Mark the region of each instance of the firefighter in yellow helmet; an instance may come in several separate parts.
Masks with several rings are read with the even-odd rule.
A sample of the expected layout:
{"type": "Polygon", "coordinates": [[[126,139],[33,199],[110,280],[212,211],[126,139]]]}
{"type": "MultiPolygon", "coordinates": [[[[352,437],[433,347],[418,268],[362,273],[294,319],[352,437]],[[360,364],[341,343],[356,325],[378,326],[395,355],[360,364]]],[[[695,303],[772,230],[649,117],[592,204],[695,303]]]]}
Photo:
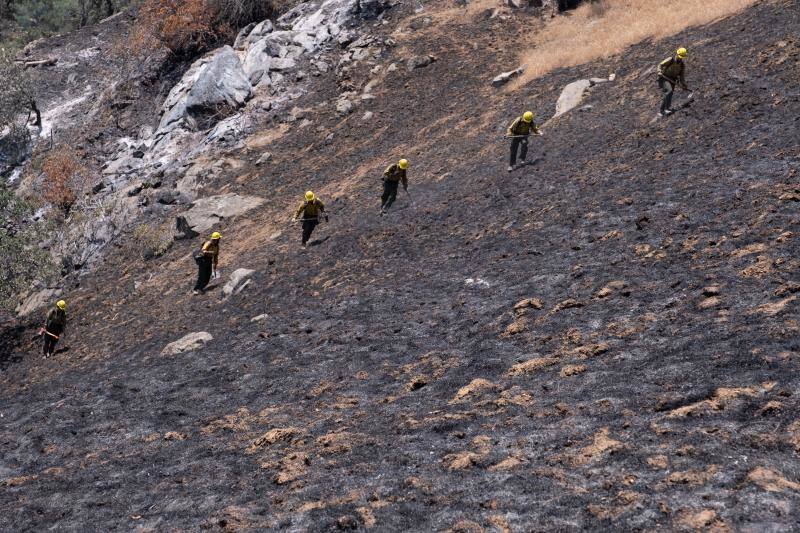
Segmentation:
{"type": "Polygon", "coordinates": [[[397,198],[398,186],[401,182],[404,189],[408,193],[408,188],[407,171],[409,164],[408,160],[401,158],[398,162],[387,167],[383,174],[383,193],[381,199],[381,215],[384,215],[397,198]]]}
{"type": "Polygon", "coordinates": [[[204,292],[212,276],[212,270],[216,273],[218,263],[219,245],[221,234],[215,231],[211,235],[209,240],[205,241],[200,250],[193,256],[198,266],[198,274],[196,284],[193,291],[195,295],[200,294],[204,292]]]}
{"type": "Polygon", "coordinates": [[[67,318],[66,317],[66,302],[63,300],[59,300],[54,307],[50,309],[47,315],[45,325],[42,329],[43,343],[43,354],[45,358],[52,356],[55,352],[55,348],[59,339],[63,334],[65,330],[67,318]]]}
{"type": "Polygon", "coordinates": [[[510,162],[508,170],[510,172],[517,168],[517,155],[518,149],[521,161],[521,165],[525,165],[528,148],[528,138],[531,133],[538,135],[543,135],[534,122],[534,114],[530,111],[526,111],[522,116],[515,119],[508,128],[507,135],[511,140],[511,145],[510,162]]]}
{"type": "Polygon", "coordinates": [[[661,62],[658,66],[658,84],[663,96],[659,115],[664,116],[672,114],[674,111],[671,106],[675,87],[677,83],[684,91],[689,91],[685,78],[685,61],[688,55],[687,49],[682,47],[677,50],[675,54],[661,62]]]}
{"type": "Polygon", "coordinates": [[[312,233],[324,215],[326,222],[328,221],[328,216],[325,212],[325,207],[323,202],[311,191],[306,191],[304,200],[297,209],[293,218],[294,221],[302,219],[302,247],[305,248],[312,233]]]}

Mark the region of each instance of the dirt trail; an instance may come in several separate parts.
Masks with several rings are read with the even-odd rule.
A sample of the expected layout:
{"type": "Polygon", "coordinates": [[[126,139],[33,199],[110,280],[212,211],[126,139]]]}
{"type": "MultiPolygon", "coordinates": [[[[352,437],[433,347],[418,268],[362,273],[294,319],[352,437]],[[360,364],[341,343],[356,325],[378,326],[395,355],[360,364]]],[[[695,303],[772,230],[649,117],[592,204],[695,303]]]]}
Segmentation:
{"type": "MultiPolygon", "coordinates": [[[[70,295],[75,322],[69,351],[50,361],[27,357],[4,368],[0,397],[0,509],[18,531],[54,526],[97,529],[182,529],[545,531],[644,529],[791,529],[798,520],[800,431],[798,400],[797,246],[799,62],[797,1],[762,2],[740,16],[686,32],[665,43],[637,44],[622,58],[558,72],[505,95],[490,89],[487,78],[514,62],[513,38],[525,29],[526,20],[459,19],[419,33],[413,51],[438,55],[429,67],[385,78],[378,97],[343,121],[324,108],[309,115],[315,124],[275,140],[269,168],[229,177],[233,190],[266,197],[266,208],[225,228],[221,268],[256,268],[253,288],[222,303],[218,287],[205,298],[191,297],[191,242],[145,264],[120,253],[70,295]],[[506,174],[507,148],[500,138],[510,117],[531,106],[541,114],[552,110],[561,87],[573,80],[612,72],[618,80],[596,88],[586,101],[593,109],[561,116],[531,145],[537,164],[506,174]],[[689,77],[699,97],[685,112],[650,125],[659,98],[652,76],[644,73],[676,41],[692,49],[689,77]],[[281,228],[305,188],[320,191],[333,216],[315,235],[324,242],[301,253],[298,228],[281,228]],[[379,175],[386,163],[402,154],[410,158],[412,203],[402,195],[389,217],[378,217],[379,175]],[[215,337],[203,350],[170,358],[159,354],[166,343],[200,329],[215,337]],[[479,42],[476,51],[452,45],[466,30],[479,42]],[[366,108],[376,115],[368,124],[358,120],[366,108]]],[[[322,77],[299,105],[307,107],[336,95],[332,79],[322,77]]],[[[403,6],[401,26],[420,17],[403,6]]],[[[258,153],[239,154],[252,164],[258,153]]]]}

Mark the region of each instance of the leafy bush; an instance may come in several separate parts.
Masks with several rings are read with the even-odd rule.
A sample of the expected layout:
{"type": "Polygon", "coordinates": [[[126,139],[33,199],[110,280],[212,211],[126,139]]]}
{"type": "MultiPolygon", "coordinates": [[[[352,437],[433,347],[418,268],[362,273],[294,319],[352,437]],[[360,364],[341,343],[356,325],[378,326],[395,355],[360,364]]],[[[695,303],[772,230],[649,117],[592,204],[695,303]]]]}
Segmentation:
{"type": "Polygon", "coordinates": [[[88,174],[86,168],[81,164],[75,151],[68,146],[61,146],[48,153],[44,158],[42,165],[43,182],[42,187],[42,197],[46,202],[63,210],[66,215],[77,199],[85,190],[88,183],[88,174]]]}
{"type": "Polygon", "coordinates": [[[23,44],[40,37],[69,32],[97,22],[115,13],[128,6],[130,0],[0,0],[0,31],[5,30],[0,36],[0,42],[18,41],[23,44]]]}
{"type": "Polygon", "coordinates": [[[271,3],[263,0],[144,0],[140,9],[138,18],[130,40],[130,46],[136,54],[146,53],[163,45],[174,53],[191,55],[209,48],[223,39],[232,38],[238,29],[252,22],[266,19],[272,11],[271,3]]]}

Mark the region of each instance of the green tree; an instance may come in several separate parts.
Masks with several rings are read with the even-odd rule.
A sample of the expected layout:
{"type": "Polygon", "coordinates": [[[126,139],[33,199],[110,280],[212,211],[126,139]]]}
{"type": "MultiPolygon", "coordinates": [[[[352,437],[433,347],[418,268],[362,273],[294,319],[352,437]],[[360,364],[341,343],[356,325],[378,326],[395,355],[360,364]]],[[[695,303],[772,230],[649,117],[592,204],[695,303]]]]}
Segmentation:
{"type": "Polygon", "coordinates": [[[8,171],[10,167],[16,166],[27,156],[30,144],[30,133],[27,126],[33,120],[34,125],[41,125],[41,117],[37,106],[32,83],[24,68],[14,62],[12,52],[0,48],[0,175],[8,171]]]}
{"type": "Polygon", "coordinates": [[[8,187],[4,180],[0,180],[0,307],[9,310],[15,307],[15,295],[29,287],[36,281],[50,279],[55,271],[49,254],[37,245],[42,235],[42,228],[40,224],[29,220],[33,209],[30,205],[16,196],[8,187]]]}

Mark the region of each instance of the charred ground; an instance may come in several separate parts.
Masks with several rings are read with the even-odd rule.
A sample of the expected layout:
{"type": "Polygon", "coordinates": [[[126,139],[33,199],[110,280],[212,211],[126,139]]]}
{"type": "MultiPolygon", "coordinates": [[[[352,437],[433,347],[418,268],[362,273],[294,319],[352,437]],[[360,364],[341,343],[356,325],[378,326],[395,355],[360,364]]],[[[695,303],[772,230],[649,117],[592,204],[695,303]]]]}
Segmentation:
{"type": "Polygon", "coordinates": [[[264,145],[254,138],[251,152],[230,154],[246,164],[218,187],[265,196],[268,207],[225,226],[221,267],[257,269],[253,289],[223,301],[218,287],[202,299],[190,295],[193,243],[180,244],[160,259],[142,263],[126,245],[70,294],[72,323],[67,351],[47,361],[30,354],[5,366],[0,396],[1,508],[15,531],[60,527],[108,529],[215,528],[433,530],[719,529],[788,531],[797,523],[800,493],[797,310],[798,149],[800,16],[797,1],[775,1],[663,42],[637,44],[624,57],[555,73],[517,90],[499,91],[488,86],[489,74],[515,67],[515,39],[530,21],[448,17],[414,25],[410,8],[398,6],[397,46],[385,60],[399,65],[361,110],[342,119],[329,112],[337,82],[321,76],[305,100],[311,126],[265,124],[274,158],[266,171],[253,165],[264,145]],[[528,106],[546,116],[566,82],[613,73],[617,81],[595,87],[587,109],[549,122],[531,149],[537,163],[508,175],[502,134],[509,119],[528,106]],[[658,102],[651,66],[678,42],[691,49],[690,80],[700,94],[695,104],[677,116],[651,124],[658,102]],[[302,253],[298,231],[285,223],[304,188],[316,190],[329,205],[332,223],[317,230],[321,243],[302,253]],[[400,155],[410,158],[413,201],[402,197],[388,218],[378,217],[379,172],[400,155]],[[159,355],[164,345],[192,331],[209,331],[215,338],[202,350],[173,358],[159,355]],[[431,52],[437,59],[430,66],[407,73],[402,59],[431,52]],[[368,123],[359,119],[366,108],[375,113],[368,123]]]}

